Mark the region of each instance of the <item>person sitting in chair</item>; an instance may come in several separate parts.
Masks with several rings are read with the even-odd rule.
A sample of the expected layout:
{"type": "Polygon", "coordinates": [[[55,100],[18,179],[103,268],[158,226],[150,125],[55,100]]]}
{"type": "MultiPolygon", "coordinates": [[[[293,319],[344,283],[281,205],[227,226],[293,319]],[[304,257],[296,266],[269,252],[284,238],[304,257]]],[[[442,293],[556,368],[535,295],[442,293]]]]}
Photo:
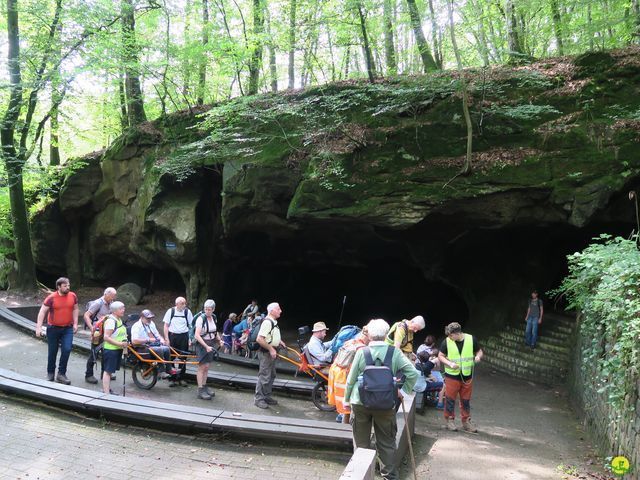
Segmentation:
{"type": "MultiPolygon", "coordinates": [[[[156,326],[152,320],[155,316],[150,310],[146,309],[141,312],[139,320],[131,326],[131,340],[136,349],[142,352],[150,350],[157,354],[158,356],[167,362],[160,365],[160,377],[164,379],[177,373],[170,362],[171,360],[171,352],[170,347],[166,345],[156,326]]],[[[150,358],[154,359],[153,354],[149,354],[150,358]]]]}
{"type": "Polygon", "coordinates": [[[312,336],[306,347],[305,352],[309,364],[316,365],[328,366],[332,363],[333,353],[330,347],[330,342],[323,342],[323,339],[326,337],[328,328],[326,326],[324,322],[317,322],[313,324],[312,336]]]}

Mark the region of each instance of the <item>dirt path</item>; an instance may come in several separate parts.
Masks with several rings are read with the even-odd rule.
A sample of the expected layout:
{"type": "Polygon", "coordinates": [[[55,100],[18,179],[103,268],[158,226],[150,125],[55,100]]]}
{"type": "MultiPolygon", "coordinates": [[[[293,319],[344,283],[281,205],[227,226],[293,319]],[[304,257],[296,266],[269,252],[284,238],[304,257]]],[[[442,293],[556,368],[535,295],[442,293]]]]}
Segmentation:
{"type": "MultiPolygon", "coordinates": [[[[608,479],[597,466],[601,464],[596,458],[577,418],[570,408],[564,391],[516,379],[479,368],[476,376],[472,401],[473,419],[481,432],[476,435],[442,430],[442,412],[429,407],[425,414],[417,416],[414,444],[419,479],[476,480],[608,479]]],[[[413,478],[409,460],[403,470],[403,478],[413,478]]]]}

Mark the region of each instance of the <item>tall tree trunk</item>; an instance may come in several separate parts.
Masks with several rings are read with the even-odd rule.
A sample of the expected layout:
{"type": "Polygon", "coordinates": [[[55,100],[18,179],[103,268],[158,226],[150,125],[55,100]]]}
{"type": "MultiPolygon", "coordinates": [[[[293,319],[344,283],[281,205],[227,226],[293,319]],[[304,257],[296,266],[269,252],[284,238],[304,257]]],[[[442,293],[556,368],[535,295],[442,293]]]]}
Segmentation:
{"type": "Polygon", "coordinates": [[[366,67],[369,81],[373,83],[375,79],[375,69],[366,26],[366,19],[363,10],[362,2],[359,0],[356,3],[356,8],[360,25],[361,32],[362,36],[363,46],[363,53],[365,60],[366,67]]]}
{"type": "Polygon", "coordinates": [[[433,4],[433,0],[428,0],[430,14],[432,35],[432,41],[434,53],[434,60],[438,69],[442,69],[443,65],[443,58],[441,42],[439,40],[439,35],[440,29],[437,23],[437,19],[434,8],[433,4]]]}
{"type": "Polygon", "coordinates": [[[564,55],[564,50],[562,30],[562,21],[559,7],[558,0],[550,0],[550,6],[552,14],[555,38],[556,38],[557,48],[559,55],[564,55]]]}
{"type": "Polygon", "coordinates": [[[125,89],[127,101],[127,109],[129,125],[134,126],[146,121],[146,115],[144,109],[144,105],[139,74],[140,69],[138,55],[138,48],[135,35],[135,16],[133,0],[122,0],[122,34],[124,54],[125,84],[125,89]]]}
{"type": "Polygon", "coordinates": [[[431,53],[423,32],[420,15],[415,0],[406,0],[408,8],[412,29],[413,29],[416,42],[423,65],[424,73],[438,69],[437,65],[431,53]]]}
{"type": "Polygon", "coordinates": [[[393,15],[392,0],[383,0],[384,34],[385,52],[385,56],[387,75],[397,75],[398,71],[396,57],[394,41],[394,31],[392,17],[393,15]]]}
{"type": "MultiPolygon", "coordinates": [[[[58,166],[61,162],[59,147],[59,106],[62,100],[62,94],[60,90],[61,77],[59,65],[52,74],[51,81],[51,98],[50,121],[49,163],[52,166],[58,166]]],[[[55,58],[57,62],[61,53],[59,43],[55,46],[55,58]]],[[[60,38],[61,25],[58,23],[57,33],[60,38]]]]}
{"type": "Polygon", "coordinates": [[[270,84],[272,92],[278,92],[278,79],[276,57],[276,48],[275,43],[272,32],[271,23],[271,18],[269,9],[265,7],[265,16],[268,39],[269,62],[270,78],[270,84]]]}
{"type": "Polygon", "coordinates": [[[507,32],[509,60],[510,63],[520,63],[524,54],[520,40],[518,30],[518,26],[516,16],[514,0],[506,0],[506,7],[505,12],[506,18],[507,32]]]}
{"type": "Polygon", "coordinates": [[[118,78],[118,97],[120,108],[120,120],[121,126],[123,131],[127,129],[129,125],[129,118],[126,97],[124,75],[120,70],[118,78]]]}
{"type": "Polygon", "coordinates": [[[196,101],[197,105],[203,105],[206,88],[206,78],[207,52],[207,48],[209,41],[209,15],[208,0],[202,0],[202,42],[203,50],[199,66],[199,73],[198,92],[196,101]]]}
{"type": "Polygon", "coordinates": [[[258,93],[260,72],[262,67],[263,45],[264,21],[264,6],[262,0],[253,0],[253,6],[252,10],[253,16],[253,36],[251,57],[249,63],[249,81],[248,94],[253,95],[258,93]]]}
{"type": "Polygon", "coordinates": [[[640,44],[640,0],[632,0],[632,4],[634,23],[634,29],[632,35],[631,42],[633,43],[640,44]]]}
{"type": "Polygon", "coordinates": [[[289,32],[289,47],[288,70],[288,88],[293,89],[295,85],[295,59],[296,37],[296,18],[297,0],[290,0],[289,32]]]}
{"type": "Polygon", "coordinates": [[[15,252],[18,268],[16,284],[11,286],[20,290],[29,290],[35,288],[36,284],[35,265],[31,248],[30,235],[23,185],[23,167],[26,160],[23,149],[17,150],[15,144],[15,132],[23,103],[23,96],[20,61],[20,40],[19,27],[18,0],[7,0],[7,10],[8,58],[7,64],[9,76],[9,103],[0,128],[0,142],[9,184],[9,193],[15,252]]]}
{"type": "Polygon", "coordinates": [[[461,173],[463,175],[467,175],[471,173],[472,169],[472,161],[473,129],[468,104],[468,95],[466,81],[464,75],[462,62],[455,35],[453,16],[453,0],[447,0],[448,7],[449,25],[453,50],[455,55],[460,82],[462,94],[463,112],[467,129],[467,146],[465,160],[461,173]]]}

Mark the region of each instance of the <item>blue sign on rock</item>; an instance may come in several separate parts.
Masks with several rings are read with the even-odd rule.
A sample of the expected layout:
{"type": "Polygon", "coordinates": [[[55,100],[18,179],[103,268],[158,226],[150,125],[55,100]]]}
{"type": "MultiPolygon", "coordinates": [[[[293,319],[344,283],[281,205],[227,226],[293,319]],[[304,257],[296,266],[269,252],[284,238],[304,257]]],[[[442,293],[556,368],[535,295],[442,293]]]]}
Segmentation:
{"type": "Polygon", "coordinates": [[[171,242],[167,241],[166,240],[165,245],[166,250],[171,251],[176,250],[177,247],[175,242],[171,242]]]}

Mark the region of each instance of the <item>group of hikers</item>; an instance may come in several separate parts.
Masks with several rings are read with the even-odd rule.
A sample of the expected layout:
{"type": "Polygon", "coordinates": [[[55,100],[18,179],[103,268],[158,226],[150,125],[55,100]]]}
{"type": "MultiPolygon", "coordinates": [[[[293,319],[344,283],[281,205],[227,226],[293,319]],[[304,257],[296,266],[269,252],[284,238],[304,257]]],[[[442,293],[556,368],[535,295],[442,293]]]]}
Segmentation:
{"type": "MultiPolygon", "coordinates": [[[[421,315],[389,325],[384,319],[373,319],[353,338],[342,345],[335,355],[325,340],[329,329],[324,322],[316,322],[304,353],[310,364],[326,367],[329,374],[328,401],[336,406],[340,421],[352,424],[355,447],[370,448],[372,427],[375,435],[382,476],[387,479],[399,478],[394,459],[397,409],[402,405],[404,395],[412,392],[422,374],[435,381],[444,380],[440,401],[447,429],[455,431],[455,402],[459,399],[463,430],[470,432],[478,432],[471,422],[470,404],[474,364],[481,361],[483,354],[478,342],[471,334],[463,333],[459,323],[450,323],[444,331],[446,336],[439,349],[435,348],[435,339],[432,335],[414,352],[413,338],[415,333],[425,328],[425,320],[421,315]],[[437,374],[439,365],[444,366],[444,376],[437,374]]],[[[255,331],[255,348],[260,363],[254,398],[255,407],[265,409],[278,404],[273,395],[278,350],[285,347],[278,322],[283,312],[277,301],[268,304],[265,316],[259,316],[257,301],[252,301],[243,312],[240,320],[230,315],[224,325],[221,337],[217,329],[214,300],[205,300],[202,311],[193,316],[182,296],[176,299],[175,306],[167,310],[162,320],[163,332],[159,331],[154,322],[155,314],[147,309],[142,311],[128,334],[125,317],[125,305],[117,299],[117,291],[109,286],[100,298],[90,302],[83,317],[94,338],[99,337],[100,342],[94,342],[86,366],[85,381],[96,385],[99,381],[94,375],[97,354],[102,343],[102,386],[105,393],[115,394],[110,387],[111,379],[120,368],[123,354],[131,344],[134,348],[152,351],[162,360],[160,377],[170,380],[170,386],[184,386],[185,363],[171,364],[171,349],[185,353],[194,345],[198,365],[197,378],[198,398],[209,401],[215,394],[207,386],[208,369],[219,348],[232,353],[234,338],[233,327],[245,320],[251,327],[240,335],[255,331]]],[[[45,318],[48,326],[46,332],[49,350],[47,368],[47,379],[68,385],[67,366],[74,335],[78,329],[79,306],[77,297],[70,289],[70,281],[63,277],[56,280],[56,291],[47,296],[40,309],[36,325],[36,336],[42,336],[45,318]],[[59,349],[61,353],[56,376],[56,362],[59,349]]]]}

